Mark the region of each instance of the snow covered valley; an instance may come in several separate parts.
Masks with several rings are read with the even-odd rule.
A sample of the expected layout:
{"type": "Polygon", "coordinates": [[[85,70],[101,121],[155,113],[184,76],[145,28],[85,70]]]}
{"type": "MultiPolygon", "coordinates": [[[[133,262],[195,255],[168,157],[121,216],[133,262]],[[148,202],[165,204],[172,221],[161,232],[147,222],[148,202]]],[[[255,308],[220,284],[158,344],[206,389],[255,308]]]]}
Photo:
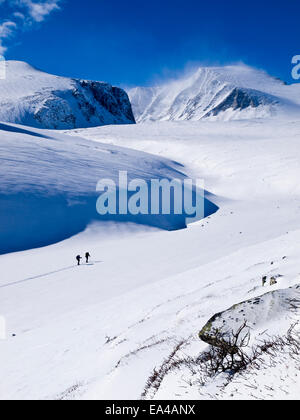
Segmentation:
{"type": "Polygon", "coordinates": [[[12,191],[20,185],[19,174],[23,173],[22,185],[40,195],[44,187],[53,194],[58,187],[72,200],[85,197],[87,185],[95,185],[100,176],[126,168],[134,175],[148,179],[153,175],[171,177],[175,174],[204,179],[209,200],[220,209],[204,219],[179,230],[159,229],[159,225],[124,223],[86,218],[75,236],[68,232],[60,243],[50,238],[48,243],[58,243],[34,249],[4,254],[10,234],[1,238],[0,315],[6,320],[7,338],[0,341],[0,399],[247,399],[299,399],[300,378],[298,353],[284,344],[271,355],[267,352],[260,357],[259,368],[254,365],[234,375],[220,373],[208,378],[194,362],[209,346],[199,339],[199,333],[214,315],[220,313],[220,319],[229,328],[241,324],[245,318],[250,325],[251,345],[274,335],[284,337],[294,324],[293,334],[299,334],[300,237],[299,221],[300,211],[300,119],[272,119],[224,122],[162,122],[80,129],[60,133],[15,126],[2,126],[0,147],[2,190],[12,191]],[[74,257],[87,251],[92,255],[91,263],[76,267],[74,257]],[[262,285],[262,276],[267,276],[266,285],[262,285]],[[276,284],[270,285],[270,278],[276,279],[276,284]],[[26,129],[29,133],[16,133],[26,129]]]}

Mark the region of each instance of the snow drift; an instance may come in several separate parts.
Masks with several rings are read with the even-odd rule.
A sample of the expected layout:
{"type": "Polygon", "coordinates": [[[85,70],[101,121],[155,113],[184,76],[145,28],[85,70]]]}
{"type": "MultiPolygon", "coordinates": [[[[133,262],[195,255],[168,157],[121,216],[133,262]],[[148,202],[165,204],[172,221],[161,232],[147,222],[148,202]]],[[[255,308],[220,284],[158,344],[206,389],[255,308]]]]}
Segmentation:
{"type": "Polygon", "coordinates": [[[299,85],[286,86],[283,82],[268,75],[264,72],[242,65],[237,66],[215,67],[201,67],[189,75],[158,86],[147,88],[139,87],[128,90],[136,120],[140,122],[148,121],[185,120],[199,120],[204,118],[225,120],[234,119],[246,119],[268,117],[281,112],[300,112],[299,101],[299,85]]]}
{"type": "Polygon", "coordinates": [[[90,81],[54,76],[40,71],[23,62],[6,61],[6,78],[0,81],[0,121],[26,125],[39,128],[56,129],[62,129],[97,126],[112,124],[131,124],[135,122],[128,96],[124,90],[102,82],[90,81]]]}
{"type": "MultiPolygon", "coordinates": [[[[138,178],[150,183],[151,179],[171,179],[176,178],[183,179],[182,167],[174,162],[144,153],[109,145],[100,144],[80,138],[75,138],[49,131],[42,131],[4,124],[0,124],[0,174],[1,178],[0,195],[0,254],[43,246],[63,240],[83,230],[94,220],[130,222],[170,230],[186,228],[186,215],[169,214],[147,215],[115,215],[100,216],[96,210],[96,203],[100,193],[96,193],[96,185],[100,179],[113,179],[118,186],[119,171],[127,171],[129,181],[138,178]]],[[[207,215],[216,211],[218,207],[206,199],[205,210],[207,215]]]]}

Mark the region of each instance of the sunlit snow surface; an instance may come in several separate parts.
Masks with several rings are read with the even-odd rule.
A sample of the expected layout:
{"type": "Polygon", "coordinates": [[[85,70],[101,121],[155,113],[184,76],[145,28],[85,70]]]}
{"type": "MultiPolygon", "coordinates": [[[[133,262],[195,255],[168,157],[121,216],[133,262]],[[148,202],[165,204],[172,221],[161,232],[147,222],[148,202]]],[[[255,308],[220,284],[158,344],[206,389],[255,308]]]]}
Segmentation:
{"type": "MultiPolygon", "coordinates": [[[[118,187],[119,171],[128,172],[128,180],[141,179],[149,183],[153,179],[184,179],[183,167],[174,161],[144,153],[116,146],[96,143],[82,138],[74,138],[61,134],[2,123],[0,127],[0,173],[1,177],[0,194],[0,254],[48,245],[67,238],[82,231],[91,223],[95,221],[104,222],[108,220],[138,223],[170,230],[186,227],[186,215],[165,215],[113,215],[101,216],[97,213],[96,203],[101,192],[96,192],[97,182],[103,179],[113,180],[118,187]]],[[[207,215],[216,211],[217,207],[206,199],[205,211],[207,215]]]]}
{"type": "MultiPolygon", "coordinates": [[[[136,126],[104,127],[59,134],[57,139],[34,138],[1,131],[1,147],[11,141],[10,159],[20,159],[20,150],[28,150],[36,160],[36,140],[50,148],[56,162],[62,161],[61,170],[65,168],[64,156],[72,156],[71,162],[77,162],[69,179],[77,172],[77,186],[79,193],[85,185],[86,164],[95,165],[95,147],[108,155],[103,171],[111,170],[111,150],[126,154],[117,163],[130,166],[135,153],[133,171],[148,173],[139,160],[139,151],[159,156],[151,158],[151,175],[156,168],[155,163],[176,161],[183,165],[185,175],[206,179],[206,189],[212,193],[211,199],[220,209],[215,214],[182,230],[166,231],[131,224],[99,223],[95,221],[82,233],[52,246],[0,256],[0,312],[7,321],[7,340],[0,342],[0,398],[16,399],[141,398],[147,381],[154,368],[159,369],[180,341],[186,343],[177,356],[196,355],[207,347],[198,339],[198,333],[211,316],[237,303],[273,290],[286,288],[300,283],[300,234],[299,227],[300,205],[300,122],[295,119],[221,123],[196,122],[141,124],[136,126]],[[92,255],[92,263],[76,268],[74,257],[87,251],[92,255]],[[263,275],[281,275],[276,286],[263,288],[260,281],[263,275]],[[136,150],[124,152],[124,147],[136,150]],[[83,152],[88,146],[93,149],[83,152]]],[[[175,371],[165,377],[158,390],[150,390],[146,397],[171,399],[190,398],[210,399],[217,398],[294,398],[299,399],[299,374],[296,362],[286,354],[271,369],[245,374],[219,392],[227,379],[221,376],[201,387],[195,383],[190,387],[191,378],[188,371],[175,371]]],[[[289,312],[282,306],[276,318],[252,331],[253,339],[266,329],[271,333],[284,334],[293,322],[299,321],[299,312],[289,312]]],[[[43,175],[44,163],[38,171],[42,179],[48,179],[47,173],[54,175],[49,159],[43,175]]],[[[24,174],[25,182],[33,171],[33,163],[24,174]]],[[[8,173],[13,174],[14,163],[10,164],[8,173]]],[[[21,184],[17,173],[15,185],[21,184]]],[[[57,178],[52,178],[53,185],[57,186],[57,178]]],[[[38,133],[51,137],[50,132],[38,133]]]]}

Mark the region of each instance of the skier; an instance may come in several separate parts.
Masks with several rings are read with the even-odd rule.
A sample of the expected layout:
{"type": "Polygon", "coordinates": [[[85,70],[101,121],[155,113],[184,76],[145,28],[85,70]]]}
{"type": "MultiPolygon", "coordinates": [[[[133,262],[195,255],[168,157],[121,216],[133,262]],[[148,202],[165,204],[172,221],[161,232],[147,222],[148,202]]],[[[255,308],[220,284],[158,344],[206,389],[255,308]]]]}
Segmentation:
{"type": "Polygon", "coordinates": [[[79,267],[80,263],[80,262],[82,258],[79,254],[78,256],[77,254],[76,259],[79,267]]]}
{"type": "Polygon", "coordinates": [[[262,283],[263,287],[264,287],[267,281],[267,276],[263,276],[262,279],[262,283]]]}
{"type": "Polygon", "coordinates": [[[89,252],[86,252],[85,256],[86,260],[87,265],[89,261],[89,259],[91,256],[89,252]]]}

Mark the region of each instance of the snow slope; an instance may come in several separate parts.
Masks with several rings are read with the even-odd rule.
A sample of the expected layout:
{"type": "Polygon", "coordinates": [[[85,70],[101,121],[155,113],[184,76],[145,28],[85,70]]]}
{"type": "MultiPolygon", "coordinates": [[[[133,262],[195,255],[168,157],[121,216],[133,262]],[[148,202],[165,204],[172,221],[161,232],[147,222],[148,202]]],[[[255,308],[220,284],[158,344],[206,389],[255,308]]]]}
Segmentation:
{"type": "MultiPolygon", "coordinates": [[[[70,144],[66,137],[54,141],[74,145],[76,151],[78,143],[109,150],[127,147],[177,161],[185,165],[182,169],[189,175],[203,177],[206,182],[206,188],[213,193],[212,199],[221,209],[204,220],[177,231],[150,230],[133,224],[106,223],[105,225],[94,222],[82,233],[70,239],[48,247],[0,256],[2,272],[0,280],[0,312],[6,319],[8,340],[0,341],[0,378],[0,399],[99,399],[156,398],[179,399],[183,398],[210,399],[226,398],[273,399],[299,399],[299,362],[285,352],[267,369],[243,374],[232,381],[221,375],[201,386],[199,378],[186,369],[163,372],[174,359],[197,355],[208,346],[199,340],[198,333],[213,315],[226,310],[235,304],[299,284],[300,233],[299,229],[300,197],[299,177],[300,173],[300,122],[296,120],[268,120],[221,123],[199,122],[163,123],[94,128],[69,132],[70,144]],[[89,250],[92,256],[92,264],[75,267],[74,256],[89,250]],[[154,369],[164,373],[157,387],[145,386],[154,369]],[[262,275],[279,276],[277,285],[262,287],[262,275]]],[[[291,324],[299,320],[299,310],[288,312],[284,305],[278,307],[276,319],[261,324],[251,332],[254,341],[266,328],[270,334],[285,334],[291,324]]],[[[270,299],[263,299],[262,311],[268,311],[270,299]]]]}
{"type": "Polygon", "coordinates": [[[0,121],[26,125],[39,128],[56,129],[97,126],[109,124],[131,124],[135,122],[128,97],[124,90],[102,82],[89,81],[55,76],[40,71],[23,62],[13,61],[6,61],[6,77],[0,80],[0,121]]]}
{"type": "MultiPolygon", "coordinates": [[[[142,215],[134,216],[129,215],[123,216],[114,215],[100,216],[96,210],[96,202],[100,194],[95,191],[99,180],[108,178],[118,184],[119,171],[128,171],[128,181],[138,178],[148,182],[152,179],[175,178],[183,179],[182,167],[174,161],[119,147],[95,143],[81,138],[74,138],[50,131],[45,131],[1,123],[0,128],[0,175],[1,179],[0,192],[0,254],[43,246],[62,240],[84,230],[90,223],[96,220],[102,221],[113,220],[132,222],[168,229],[184,228],[186,224],[184,215],[169,215],[159,214],[155,216],[142,215]]],[[[208,215],[217,210],[216,206],[206,200],[205,210],[208,215]]]]}
{"type": "Polygon", "coordinates": [[[169,120],[176,121],[208,119],[219,120],[265,118],[282,112],[299,114],[300,110],[300,92],[299,85],[286,86],[283,82],[268,75],[264,72],[244,65],[235,66],[215,67],[201,67],[186,76],[150,88],[140,87],[129,89],[128,93],[132,104],[135,117],[138,122],[157,121],[165,121],[169,120]]]}

